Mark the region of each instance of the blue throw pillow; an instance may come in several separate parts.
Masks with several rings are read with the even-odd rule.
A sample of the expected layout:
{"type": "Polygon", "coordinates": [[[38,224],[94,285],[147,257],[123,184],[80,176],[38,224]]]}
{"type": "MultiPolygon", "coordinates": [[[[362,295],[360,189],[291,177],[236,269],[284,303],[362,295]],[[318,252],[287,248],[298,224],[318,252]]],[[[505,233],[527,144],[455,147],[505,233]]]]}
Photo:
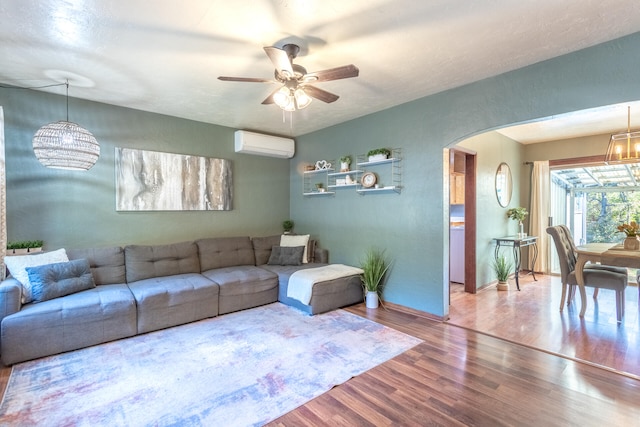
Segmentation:
{"type": "Polygon", "coordinates": [[[33,302],[41,302],[71,294],[89,289],[96,287],[95,286],[89,263],[87,259],[72,260],[74,261],[56,263],[26,268],[32,287],[32,292],[33,302]]]}

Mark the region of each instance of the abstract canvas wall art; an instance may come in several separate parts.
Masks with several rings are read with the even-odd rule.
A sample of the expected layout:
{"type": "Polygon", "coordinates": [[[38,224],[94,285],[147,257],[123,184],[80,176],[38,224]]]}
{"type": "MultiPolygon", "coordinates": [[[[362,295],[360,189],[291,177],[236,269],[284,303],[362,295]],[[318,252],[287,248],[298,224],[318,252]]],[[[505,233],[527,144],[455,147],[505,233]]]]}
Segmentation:
{"type": "Polygon", "coordinates": [[[232,210],[232,172],[230,160],[115,147],[116,196],[116,211],[165,211],[188,210],[232,210]]]}

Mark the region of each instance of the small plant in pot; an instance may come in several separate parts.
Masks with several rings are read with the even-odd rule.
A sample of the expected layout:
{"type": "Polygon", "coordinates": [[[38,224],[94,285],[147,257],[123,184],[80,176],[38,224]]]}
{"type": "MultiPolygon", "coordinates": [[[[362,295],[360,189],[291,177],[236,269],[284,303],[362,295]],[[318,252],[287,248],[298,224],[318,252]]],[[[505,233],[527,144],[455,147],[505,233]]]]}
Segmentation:
{"type": "Polygon", "coordinates": [[[384,277],[389,268],[390,264],[385,254],[385,251],[375,248],[371,248],[366,252],[364,260],[361,263],[360,267],[365,272],[361,275],[366,298],[366,308],[377,308],[381,297],[384,284],[384,277]]]}
{"type": "Polygon", "coordinates": [[[288,219],[284,221],[283,221],[282,225],[284,234],[290,234],[292,231],[294,227],[294,221],[289,219],[288,219]]]}
{"type": "Polygon", "coordinates": [[[348,172],[350,169],[350,165],[352,161],[351,156],[347,155],[340,158],[340,162],[341,166],[340,168],[340,172],[348,172]]]}
{"type": "Polygon", "coordinates": [[[8,242],[6,247],[7,251],[7,254],[22,254],[40,252],[42,251],[42,247],[44,242],[41,240],[34,240],[30,241],[26,241],[8,242]]]}
{"type": "Polygon", "coordinates": [[[390,150],[386,148],[376,148],[378,149],[373,149],[368,151],[367,155],[369,163],[370,162],[384,160],[388,158],[391,154],[390,150]]]}
{"type": "Polygon", "coordinates": [[[518,207],[516,208],[512,208],[507,211],[507,217],[513,220],[518,221],[519,227],[518,237],[525,237],[524,232],[523,226],[523,222],[528,214],[527,208],[522,207],[518,207]]]}
{"type": "Polygon", "coordinates": [[[495,271],[498,281],[497,290],[508,290],[509,288],[508,279],[512,271],[513,267],[512,262],[508,260],[504,255],[501,255],[495,259],[493,263],[494,273],[495,271]]]}

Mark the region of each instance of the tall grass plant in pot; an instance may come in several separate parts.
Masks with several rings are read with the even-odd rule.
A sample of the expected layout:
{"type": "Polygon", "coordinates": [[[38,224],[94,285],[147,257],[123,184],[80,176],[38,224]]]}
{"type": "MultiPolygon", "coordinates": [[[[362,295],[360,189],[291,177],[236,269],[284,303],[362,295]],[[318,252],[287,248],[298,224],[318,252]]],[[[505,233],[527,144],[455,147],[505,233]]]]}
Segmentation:
{"type": "Polygon", "coordinates": [[[502,291],[509,289],[508,279],[512,271],[513,267],[513,263],[507,259],[504,255],[501,255],[495,259],[493,263],[493,268],[498,280],[497,290],[502,291]]]}
{"type": "Polygon", "coordinates": [[[379,304],[379,300],[381,296],[384,285],[384,281],[385,275],[390,267],[390,263],[386,256],[385,251],[375,248],[371,248],[366,252],[365,257],[360,266],[364,272],[362,276],[363,287],[365,292],[366,304],[366,308],[377,308],[379,304]]]}

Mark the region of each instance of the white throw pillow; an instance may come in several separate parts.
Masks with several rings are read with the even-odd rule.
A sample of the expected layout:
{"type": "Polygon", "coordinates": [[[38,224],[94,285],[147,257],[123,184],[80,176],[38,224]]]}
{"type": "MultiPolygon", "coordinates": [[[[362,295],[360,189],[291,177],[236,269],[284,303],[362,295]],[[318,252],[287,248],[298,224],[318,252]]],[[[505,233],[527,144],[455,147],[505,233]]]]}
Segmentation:
{"type": "Polygon", "coordinates": [[[63,248],[59,250],[32,255],[10,256],[5,257],[4,261],[11,275],[22,284],[22,303],[25,304],[32,301],[31,285],[26,268],[61,262],[69,262],[66,252],[67,251],[63,248]]]}
{"type": "Polygon", "coordinates": [[[281,237],[280,246],[291,247],[304,246],[304,250],[302,259],[302,263],[308,263],[308,244],[310,235],[282,235],[281,237]]]}

